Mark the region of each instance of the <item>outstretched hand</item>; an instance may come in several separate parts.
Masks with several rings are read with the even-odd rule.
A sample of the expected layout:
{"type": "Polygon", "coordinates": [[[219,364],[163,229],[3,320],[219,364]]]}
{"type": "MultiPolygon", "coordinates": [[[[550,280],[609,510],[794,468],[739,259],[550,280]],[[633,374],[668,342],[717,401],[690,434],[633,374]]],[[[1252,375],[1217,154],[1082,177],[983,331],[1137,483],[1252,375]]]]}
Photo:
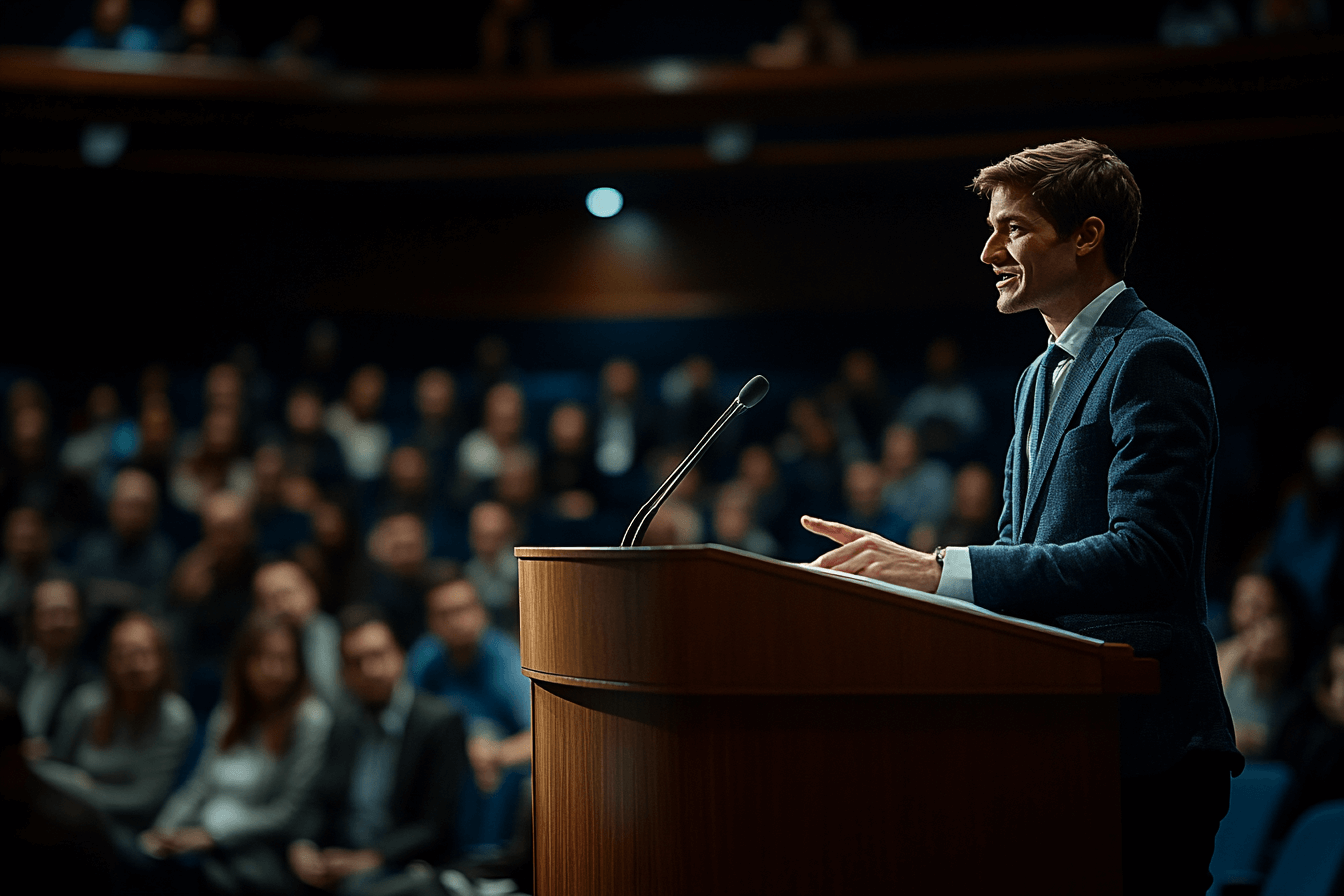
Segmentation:
{"type": "Polygon", "coordinates": [[[929,593],[935,593],[941,577],[941,569],[933,555],[913,550],[873,533],[839,523],[803,515],[801,522],[805,529],[837,542],[840,546],[820,556],[809,565],[846,572],[929,593]]]}

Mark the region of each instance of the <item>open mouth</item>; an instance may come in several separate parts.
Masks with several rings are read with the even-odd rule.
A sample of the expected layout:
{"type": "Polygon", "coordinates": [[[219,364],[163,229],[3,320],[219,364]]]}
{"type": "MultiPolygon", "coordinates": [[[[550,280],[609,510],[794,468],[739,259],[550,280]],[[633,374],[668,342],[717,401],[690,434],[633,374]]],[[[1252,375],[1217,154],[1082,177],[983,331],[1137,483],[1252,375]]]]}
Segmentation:
{"type": "Polygon", "coordinates": [[[1000,287],[1016,280],[1018,276],[1016,273],[1006,272],[999,272],[997,284],[1000,287]]]}

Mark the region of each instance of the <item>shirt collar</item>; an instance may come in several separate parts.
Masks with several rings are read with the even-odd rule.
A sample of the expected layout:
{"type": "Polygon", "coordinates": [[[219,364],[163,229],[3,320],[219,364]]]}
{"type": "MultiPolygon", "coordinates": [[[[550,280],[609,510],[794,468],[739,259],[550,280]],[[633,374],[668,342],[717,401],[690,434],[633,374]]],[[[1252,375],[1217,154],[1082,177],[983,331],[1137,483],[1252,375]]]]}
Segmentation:
{"type": "Polygon", "coordinates": [[[1104,291],[1077,314],[1057,340],[1052,336],[1048,337],[1047,347],[1052,344],[1057,344],[1073,358],[1077,357],[1095,325],[1110,304],[1126,287],[1125,281],[1120,280],[1104,291]]]}
{"type": "Polygon", "coordinates": [[[407,679],[402,677],[395,686],[390,701],[377,718],[378,725],[387,736],[393,738],[400,737],[404,731],[409,715],[414,697],[414,689],[410,684],[407,679]]]}

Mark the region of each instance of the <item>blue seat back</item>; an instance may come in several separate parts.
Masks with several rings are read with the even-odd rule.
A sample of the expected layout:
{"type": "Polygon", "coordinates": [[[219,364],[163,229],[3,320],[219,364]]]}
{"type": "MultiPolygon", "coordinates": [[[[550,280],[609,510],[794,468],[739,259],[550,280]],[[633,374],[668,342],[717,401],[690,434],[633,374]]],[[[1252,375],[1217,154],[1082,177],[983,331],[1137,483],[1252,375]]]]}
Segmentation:
{"type": "Polygon", "coordinates": [[[1217,832],[1210,870],[1214,882],[1208,893],[1217,894],[1225,882],[1258,882],[1262,876],[1258,863],[1268,829],[1285,792],[1293,777],[1290,767],[1283,763],[1249,763],[1242,774],[1232,780],[1229,809],[1217,832]]]}
{"type": "Polygon", "coordinates": [[[1290,831],[1262,891],[1262,896],[1329,896],[1334,890],[1344,859],[1344,800],[1334,800],[1312,807],[1299,818],[1290,831]]]}

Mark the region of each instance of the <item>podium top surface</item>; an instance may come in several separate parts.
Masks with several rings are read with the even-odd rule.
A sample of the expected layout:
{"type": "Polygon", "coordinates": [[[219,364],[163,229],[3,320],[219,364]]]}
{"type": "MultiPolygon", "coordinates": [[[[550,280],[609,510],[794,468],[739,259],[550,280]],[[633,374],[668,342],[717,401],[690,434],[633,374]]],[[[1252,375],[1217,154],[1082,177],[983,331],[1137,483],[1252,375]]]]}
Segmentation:
{"type": "Polygon", "coordinates": [[[716,544],[660,547],[518,548],[523,670],[534,679],[627,689],[698,693],[1149,693],[1158,691],[1157,662],[1135,658],[1129,645],[1108,644],[1043,624],[997,614],[971,604],[847,574],[776,560],[716,544]]]}

